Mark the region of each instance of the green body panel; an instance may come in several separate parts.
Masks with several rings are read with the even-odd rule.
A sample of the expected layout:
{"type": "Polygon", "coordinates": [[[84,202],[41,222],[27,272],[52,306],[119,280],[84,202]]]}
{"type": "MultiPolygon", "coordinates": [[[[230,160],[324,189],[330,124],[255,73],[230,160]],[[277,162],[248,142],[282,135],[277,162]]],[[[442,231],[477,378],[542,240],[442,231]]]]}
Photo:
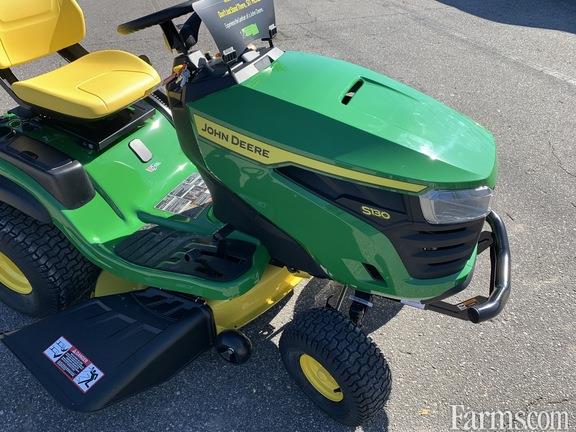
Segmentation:
{"type": "Polygon", "coordinates": [[[497,168],[495,143],[492,134],[472,120],[429,97],[407,86],[377,73],[356,65],[316,55],[297,52],[286,52],[270,67],[243,83],[194,102],[194,109],[209,116],[218,123],[286,150],[338,166],[388,178],[423,184],[435,188],[460,189],[495,185],[497,168]],[[343,98],[359,80],[365,82],[347,105],[342,103],[343,98]]]}
{"type": "MultiPolygon", "coordinates": [[[[225,283],[213,282],[204,279],[137,266],[119,258],[114,252],[114,248],[120,241],[146,226],[146,221],[185,232],[211,235],[224,225],[210,216],[208,208],[194,220],[155,209],[156,205],[171,191],[189,176],[197,172],[196,168],[184,155],[180,147],[173,126],[158,113],[135,132],[98,154],[88,152],[70,139],[67,135],[50,128],[46,128],[30,133],[32,137],[59,149],[81,162],[92,179],[98,192],[90,202],[76,210],[67,210],[34,180],[12,165],[0,159],[0,174],[28,190],[49,212],[54,222],[86,257],[102,268],[120,277],[143,284],[201,296],[209,299],[222,300],[240,295],[248,291],[259,280],[270,260],[265,248],[260,246],[255,255],[252,269],[239,280],[225,283]],[[154,159],[144,165],[129,148],[128,143],[135,139],[141,139],[153,153],[154,159]],[[151,165],[157,168],[147,170],[151,165]]],[[[247,240],[258,244],[257,240],[239,233],[234,233],[231,237],[247,240]]],[[[17,118],[13,117],[12,124],[17,124],[17,118]]]]}
{"type": "Polygon", "coordinates": [[[475,252],[465,267],[459,274],[440,279],[420,280],[410,276],[394,247],[385,235],[367,223],[298,186],[271,170],[262,170],[257,163],[241,157],[235,157],[215,145],[200,139],[200,147],[209,168],[229,187],[244,200],[302,244],[317,261],[328,270],[331,277],[338,282],[351,285],[367,292],[397,299],[427,299],[437,297],[465,281],[474,266],[476,258],[475,252]],[[364,267],[363,263],[373,264],[384,277],[384,281],[375,281],[364,267]]]}
{"type": "MultiPolygon", "coordinates": [[[[274,147],[318,161],[376,176],[424,185],[428,189],[456,189],[495,185],[497,168],[495,143],[491,134],[473,121],[418,91],[369,70],[347,63],[310,54],[287,52],[270,66],[247,81],[198,100],[188,106],[190,123],[194,123],[194,115],[199,115],[227,128],[274,147]],[[359,80],[364,83],[346,105],[341,101],[359,80]]],[[[416,279],[410,276],[394,247],[387,237],[367,222],[300,187],[277,172],[274,165],[264,165],[255,158],[247,158],[199,135],[194,124],[196,135],[182,145],[199,146],[202,159],[193,162],[204,165],[224,184],[247,203],[302,245],[332,278],[361,290],[397,299],[423,300],[438,297],[466,281],[475,266],[476,250],[459,273],[438,279],[416,279]],[[368,272],[362,263],[375,266],[385,280],[377,282],[368,272]]]]}

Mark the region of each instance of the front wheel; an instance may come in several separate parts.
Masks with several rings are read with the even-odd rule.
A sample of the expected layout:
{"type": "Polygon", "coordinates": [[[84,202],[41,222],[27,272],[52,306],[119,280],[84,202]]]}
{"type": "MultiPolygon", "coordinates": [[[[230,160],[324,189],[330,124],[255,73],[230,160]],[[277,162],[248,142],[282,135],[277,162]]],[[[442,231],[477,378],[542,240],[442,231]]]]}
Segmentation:
{"type": "Polygon", "coordinates": [[[308,311],[295,319],[284,331],[280,341],[280,350],[283,362],[288,372],[310,399],[321,409],[338,422],[348,425],[357,426],[365,422],[382,409],[390,394],[391,388],[391,373],[387,362],[374,342],[349,320],[333,309],[321,308],[308,311]]]}

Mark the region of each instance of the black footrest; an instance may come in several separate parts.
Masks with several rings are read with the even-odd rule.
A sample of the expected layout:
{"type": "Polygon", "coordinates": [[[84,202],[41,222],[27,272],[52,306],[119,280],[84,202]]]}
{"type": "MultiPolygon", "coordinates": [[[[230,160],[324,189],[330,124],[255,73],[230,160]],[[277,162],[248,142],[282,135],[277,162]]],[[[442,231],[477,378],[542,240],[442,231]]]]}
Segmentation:
{"type": "Polygon", "coordinates": [[[191,275],[214,281],[225,282],[237,279],[251,268],[253,256],[256,250],[256,245],[245,241],[225,238],[205,237],[159,227],[137,232],[125,239],[116,246],[115,251],[119,257],[138,265],[176,273],[191,275]]]}
{"type": "Polygon", "coordinates": [[[208,307],[201,302],[172,295],[156,289],[149,289],[142,292],[111,296],[93,300],[4,336],[3,342],[24,364],[59,402],[70,409],[86,412],[95,411],[165,381],[196,357],[211,347],[216,336],[212,315],[208,307]]]}

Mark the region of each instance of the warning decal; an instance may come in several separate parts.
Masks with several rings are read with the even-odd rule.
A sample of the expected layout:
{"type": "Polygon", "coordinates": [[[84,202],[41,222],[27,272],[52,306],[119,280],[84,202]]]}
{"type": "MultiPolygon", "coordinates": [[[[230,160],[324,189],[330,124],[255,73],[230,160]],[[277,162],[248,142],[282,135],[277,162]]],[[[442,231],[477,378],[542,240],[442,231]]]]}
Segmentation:
{"type": "Polygon", "coordinates": [[[184,212],[211,202],[212,200],[210,193],[205,183],[200,175],[196,173],[188,177],[156,205],[156,209],[162,210],[174,214],[180,214],[184,212]]]}
{"type": "Polygon", "coordinates": [[[71,381],[84,393],[88,392],[105,374],[98,368],[80,351],[67,340],[63,337],[61,337],[44,351],[44,355],[71,381]]]}

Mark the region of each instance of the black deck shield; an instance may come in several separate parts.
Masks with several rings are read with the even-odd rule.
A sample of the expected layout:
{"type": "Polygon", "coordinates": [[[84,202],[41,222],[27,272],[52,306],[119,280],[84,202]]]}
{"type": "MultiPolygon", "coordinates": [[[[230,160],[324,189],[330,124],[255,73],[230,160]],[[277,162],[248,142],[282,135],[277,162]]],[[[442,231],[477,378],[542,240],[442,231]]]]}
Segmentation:
{"type": "Polygon", "coordinates": [[[44,386],[53,397],[66,407],[77,411],[88,412],[95,411],[165,381],[196,357],[211,347],[215,336],[213,319],[209,308],[200,302],[175,296],[155,289],[136,293],[116,295],[92,300],[4,336],[3,341],[44,386]]]}

